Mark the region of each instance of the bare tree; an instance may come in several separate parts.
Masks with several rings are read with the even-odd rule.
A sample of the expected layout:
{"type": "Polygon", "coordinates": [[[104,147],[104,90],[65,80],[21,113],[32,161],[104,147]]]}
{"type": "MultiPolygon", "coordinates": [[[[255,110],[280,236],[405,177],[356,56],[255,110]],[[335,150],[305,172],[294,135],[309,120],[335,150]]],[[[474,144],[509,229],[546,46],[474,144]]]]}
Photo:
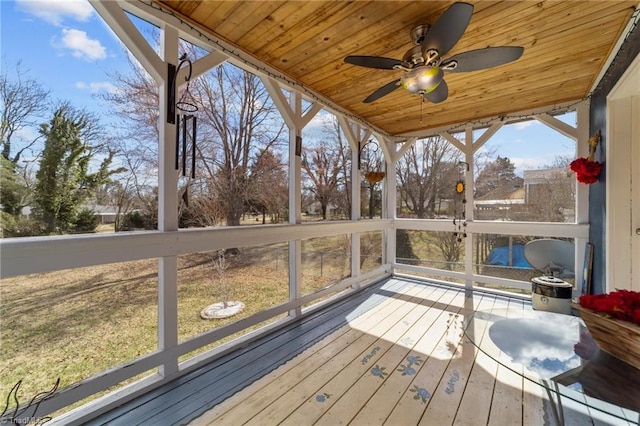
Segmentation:
{"type": "MultiPolygon", "coordinates": [[[[23,70],[20,61],[16,66],[16,76],[14,81],[10,81],[8,76],[4,71],[0,76],[0,90],[1,106],[0,139],[2,146],[2,156],[14,165],[18,164],[24,152],[32,148],[40,136],[26,142],[14,153],[13,139],[20,130],[37,125],[49,106],[48,101],[50,91],[43,88],[39,82],[27,76],[28,70],[23,70]]],[[[2,68],[6,70],[6,66],[2,68]]]]}
{"type": "Polygon", "coordinates": [[[418,141],[412,146],[407,151],[398,162],[396,170],[396,176],[399,187],[399,194],[402,206],[419,218],[425,218],[433,216],[436,208],[436,199],[443,186],[451,185],[455,182],[447,182],[445,177],[449,176],[452,165],[456,165],[460,156],[460,152],[440,136],[436,136],[418,141]]]}
{"type": "Polygon", "coordinates": [[[335,202],[337,209],[342,216],[346,217],[350,217],[352,199],[351,192],[351,149],[343,134],[336,116],[332,114],[329,119],[323,123],[323,133],[328,140],[335,139],[338,158],[339,172],[339,180],[335,202]]]}
{"type": "MultiPolygon", "coordinates": [[[[260,152],[275,148],[285,125],[258,77],[229,64],[223,64],[190,81],[189,92],[192,102],[200,109],[195,114],[198,120],[197,175],[195,180],[180,178],[181,193],[188,185],[190,194],[189,213],[201,227],[217,223],[220,212],[224,212],[224,219],[227,225],[239,225],[242,215],[245,211],[251,194],[250,162],[260,152]]],[[[139,163],[137,169],[131,169],[136,175],[134,181],[136,188],[147,189],[148,178],[136,174],[149,171],[157,174],[157,151],[159,130],[158,89],[156,84],[138,63],[131,62],[131,72],[126,74],[116,73],[112,75],[118,88],[116,92],[103,95],[103,99],[113,105],[115,114],[125,121],[122,134],[129,161],[139,163]]],[[[180,48],[194,58],[201,54],[195,47],[184,43],[180,48]]],[[[181,211],[186,207],[181,203],[181,211]]]]}
{"type": "Polygon", "coordinates": [[[435,232],[435,244],[442,255],[445,262],[445,269],[453,270],[453,264],[460,261],[461,256],[464,245],[463,240],[452,232],[435,232]]]}
{"type": "Polygon", "coordinates": [[[206,138],[211,138],[212,144],[202,150],[204,162],[211,161],[204,169],[208,174],[219,203],[224,207],[227,226],[238,226],[250,195],[252,182],[248,175],[251,158],[276,147],[280,140],[284,125],[266,90],[257,76],[228,64],[223,64],[195,80],[193,96],[202,106],[201,116],[206,138]]]}
{"type": "Polygon", "coordinates": [[[266,215],[270,214],[272,223],[280,221],[287,208],[288,196],[288,191],[287,172],[279,155],[271,151],[263,150],[259,154],[251,166],[250,173],[251,182],[249,200],[250,207],[261,213],[262,213],[262,223],[266,224],[266,215]]]}
{"type": "Polygon", "coordinates": [[[309,183],[304,187],[314,195],[316,201],[320,203],[322,215],[322,219],[327,219],[327,211],[328,207],[337,197],[341,171],[340,160],[340,156],[337,150],[331,149],[326,142],[321,142],[314,147],[307,148],[303,154],[302,168],[309,183]]]}

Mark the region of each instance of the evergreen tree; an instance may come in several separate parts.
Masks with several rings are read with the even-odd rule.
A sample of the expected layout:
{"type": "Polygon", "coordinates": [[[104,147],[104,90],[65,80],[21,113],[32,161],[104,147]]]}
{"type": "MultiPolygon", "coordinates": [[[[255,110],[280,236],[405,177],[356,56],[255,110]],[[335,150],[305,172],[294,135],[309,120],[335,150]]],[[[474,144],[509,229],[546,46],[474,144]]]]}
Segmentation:
{"type": "Polygon", "coordinates": [[[45,137],[45,143],[40,162],[40,167],[36,175],[36,184],[34,190],[35,213],[46,224],[45,233],[60,232],[67,232],[73,229],[79,207],[92,193],[100,185],[108,181],[110,175],[122,170],[108,171],[114,154],[112,152],[106,157],[95,173],[89,173],[89,168],[95,153],[93,148],[89,143],[97,128],[97,120],[86,112],[75,110],[66,103],[56,110],[50,123],[42,125],[40,133],[45,137]]]}
{"type": "Polygon", "coordinates": [[[20,215],[22,208],[27,205],[29,190],[23,177],[18,172],[18,166],[2,156],[0,156],[0,203],[3,211],[14,217],[20,215]]]}
{"type": "Polygon", "coordinates": [[[514,189],[522,185],[523,179],[519,177],[515,174],[515,166],[508,157],[502,157],[498,156],[495,160],[486,164],[476,179],[475,190],[475,196],[479,197],[499,188],[503,188],[514,189]]]}

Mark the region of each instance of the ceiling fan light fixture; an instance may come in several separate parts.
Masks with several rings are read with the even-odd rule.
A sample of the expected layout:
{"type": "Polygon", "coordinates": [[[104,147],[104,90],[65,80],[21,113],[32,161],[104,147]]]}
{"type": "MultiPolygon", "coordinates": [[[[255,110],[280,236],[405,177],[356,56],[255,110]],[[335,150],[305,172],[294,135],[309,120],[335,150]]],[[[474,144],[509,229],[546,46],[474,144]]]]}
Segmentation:
{"type": "Polygon", "coordinates": [[[436,89],[443,79],[444,74],[441,68],[437,67],[426,67],[418,67],[404,74],[401,78],[401,84],[410,94],[426,94],[431,92],[436,89]]]}

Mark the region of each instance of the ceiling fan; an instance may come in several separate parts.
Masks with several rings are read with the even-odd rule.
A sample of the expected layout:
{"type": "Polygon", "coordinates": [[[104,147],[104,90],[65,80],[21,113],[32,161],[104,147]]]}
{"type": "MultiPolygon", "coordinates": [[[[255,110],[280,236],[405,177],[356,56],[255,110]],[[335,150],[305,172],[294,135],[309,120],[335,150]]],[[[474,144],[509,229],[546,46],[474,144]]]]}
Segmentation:
{"type": "Polygon", "coordinates": [[[402,60],[375,56],[347,56],[344,60],[348,64],[377,69],[402,70],[404,74],[399,78],[381,87],[369,95],[363,102],[368,103],[375,101],[401,87],[405,88],[410,94],[417,94],[433,103],[440,103],[448,98],[448,88],[444,78],[444,72],[467,72],[485,69],[505,64],[519,59],[524,51],[523,47],[512,46],[490,47],[464,52],[445,59],[444,57],[460,39],[468,26],[473,13],[473,5],[461,2],[455,2],[431,25],[426,24],[415,27],[411,32],[411,39],[417,45],[407,51],[402,60]]]}

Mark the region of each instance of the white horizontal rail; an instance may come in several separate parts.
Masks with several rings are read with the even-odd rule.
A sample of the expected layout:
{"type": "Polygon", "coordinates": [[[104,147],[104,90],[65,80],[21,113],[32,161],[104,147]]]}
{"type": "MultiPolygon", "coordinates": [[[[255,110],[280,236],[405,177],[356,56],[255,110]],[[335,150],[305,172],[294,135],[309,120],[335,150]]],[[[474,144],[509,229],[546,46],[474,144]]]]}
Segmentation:
{"type": "Polygon", "coordinates": [[[491,284],[506,287],[531,290],[531,282],[503,278],[477,274],[466,274],[463,272],[451,271],[433,268],[424,267],[399,263],[394,263],[394,270],[401,270],[415,272],[454,279],[464,280],[469,279],[476,282],[487,284],[491,284]]]}
{"type": "MultiPolygon", "coordinates": [[[[466,229],[468,233],[501,234],[499,235],[522,235],[544,237],[567,238],[588,238],[589,234],[589,224],[561,223],[517,222],[468,221],[466,229]]],[[[391,226],[398,229],[436,231],[455,232],[454,226],[451,220],[433,219],[394,219],[391,226]]]]}
{"type": "Polygon", "coordinates": [[[300,240],[358,232],[380,231],[391,225],[389,220],[363,220],[355,221],[313,223],[294,225],[258,225],[235,227],[188,229],[170,232],[152,231],[46,237],[33,237],[4,239],[0,241],[0,278],[4,278],[33,273],[38,273],[144,259],[174,256],[197,252],[204,252],[235,247],[251,247],[300,239],[300,240]]]}

